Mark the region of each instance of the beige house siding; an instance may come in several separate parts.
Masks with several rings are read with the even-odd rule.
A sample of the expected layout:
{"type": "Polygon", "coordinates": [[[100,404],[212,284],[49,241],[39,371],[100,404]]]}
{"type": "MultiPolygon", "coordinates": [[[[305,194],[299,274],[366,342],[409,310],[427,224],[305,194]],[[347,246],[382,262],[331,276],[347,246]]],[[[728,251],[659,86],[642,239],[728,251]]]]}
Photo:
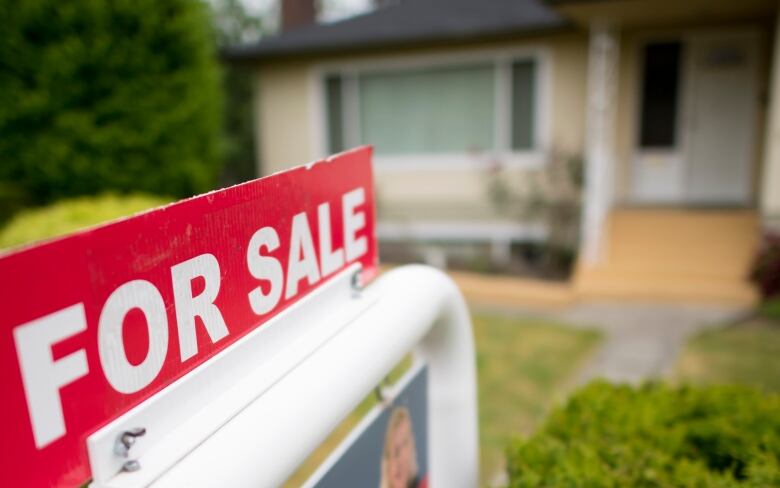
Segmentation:
{"type": "Polygon", "coordinates": [[[309,127],[309,122],[312,116],[309,83],[310,64],[305,62],[287,62],[259,67],[258,71],[256,104],[257,136],[260,166],[258,174],[265,175],[308,162],[313,159],[313,150],[309,127]]]}
{"type": "MultiPolygon", "coordinates": [[[[500,42],[466,44],[423,49],[396,50],[360,56],[335,56],[305,60],[268,63],[258,68],[258,136],[260,151],[261,173],[266,174],[318,158],[318,130],[324,132],[321,120],[321,109],[318,105],[316,86],[319,66],[342,63],[397,61],[405,56],[414,57],[443,55],[454,56],[501,50],[540,48],[545,51],[549,65],[547,118],[549,142],[543,151],[547,159],[554,157],[581,157],[583,150],[587,61],[587,35],[578,33],[566,33],[500,42]]],[[[488,168],[469,166],[430,168],[390,168],[380,165],[376,170],[380,216],[400,221],[407,218],[439,220],[500,219],[488,196],[488,168]]],[[[539,169],[506,166],[501,176],[518,196],[525,193],[530,184],[545,186],[539,169]]]]}

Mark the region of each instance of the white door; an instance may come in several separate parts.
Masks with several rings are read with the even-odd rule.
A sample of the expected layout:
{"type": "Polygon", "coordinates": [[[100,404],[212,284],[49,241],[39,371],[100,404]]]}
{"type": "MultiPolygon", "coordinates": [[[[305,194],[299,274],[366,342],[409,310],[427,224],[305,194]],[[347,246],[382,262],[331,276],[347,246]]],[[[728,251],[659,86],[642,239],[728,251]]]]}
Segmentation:
{"type": "Polygon", "coordinates": [[[685,47],[680,39],[666,39],[643,44],[640,54],[641,70],[640,74],[638,131],[632,172],[633,200],[638,203],[661,204],[676,204],[684,200],[685,194],[684,161],[682,155],[681,107],[685,47]]]}
{"type": "Polygon", "coordinates": [[[685,133],[685,173],[686,201],[696,204],[750,204],[751,163],[755,138],[755,125],[757,98],[757,38],[751,33],[730,34],[711,34],[692,37],[688,42],[688,73],[685,133]]]}
{"type": "Polygon", "coordinates": [[[646,43],[641,52],[641,63],[637,144],[632,170],[633,202],[649,204],[742,205],[751,203],[751,164],[755,139],[755,124],[757,100],[757,36],[751,32],[725,32],[701,34],[646,43]]]}

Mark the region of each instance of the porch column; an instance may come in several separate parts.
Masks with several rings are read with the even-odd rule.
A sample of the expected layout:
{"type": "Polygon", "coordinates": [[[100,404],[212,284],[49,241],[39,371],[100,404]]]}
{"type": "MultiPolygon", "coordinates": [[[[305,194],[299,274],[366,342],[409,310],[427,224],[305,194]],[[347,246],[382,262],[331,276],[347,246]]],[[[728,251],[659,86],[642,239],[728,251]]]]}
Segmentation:
{"type": "Polygon", "coordinates": [[[615,122],[616,116],[619,50],[618,29],[603,22],[591,25],[589,42],[588,71],[585,163],[585,185],[583,197],[583,210],[581,236],[581,260],[586,265],[597,265],[604,257],[604,224],[612,202],[613,189],[615,122]]]}
{"type": "Polygon", "coordinates": [[[772,55],[771,77],[769,92],[770,96],[762,173],[762,184],[760,200],[761,215],[764,226],[771,228],[776,231],[780,231],[780,10],[776,17],[775,37],[772,55]]]}

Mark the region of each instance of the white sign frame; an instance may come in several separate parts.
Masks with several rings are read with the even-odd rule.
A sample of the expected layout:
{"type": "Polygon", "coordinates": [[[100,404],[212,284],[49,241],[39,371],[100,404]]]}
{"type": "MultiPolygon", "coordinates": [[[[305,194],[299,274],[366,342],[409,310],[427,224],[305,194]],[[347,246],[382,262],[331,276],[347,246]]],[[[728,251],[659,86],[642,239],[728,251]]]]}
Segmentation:
{"type": "Polygon", "coordinates": [[[465,302],[453,281],[440,271],[427,266],[411,265],[390,270],[362,291],[355,291],[352,278],[358,270],[350,268],[332,279],[320,289],[137,408],[88,438],[95,488],[178,487],[280,487],[302,462],[409,351],[428,364],[429,468],[431,488],[474,488],[478,482],[478,448],[476,370],[471,322],[465,302]],[[171,420],[171,425],[156,424],[166,431],[140,438],[129,454],[141,464],[137,471],[115,471],[123,460],[110,448],[122,432],[152,421],[159,415],[171,420]],[[277,330],[278,342],[286,347],[270,356],[259,336],[277,330]],[[247,360],[233,361],[233,357],[256,358],[249,369],[247,360]],[[214,383],[214,377],[228,378],[232,374],[238,379],[214,383]],[[208,373],[215,368],[225,368],[220,374],[208,373]]]}

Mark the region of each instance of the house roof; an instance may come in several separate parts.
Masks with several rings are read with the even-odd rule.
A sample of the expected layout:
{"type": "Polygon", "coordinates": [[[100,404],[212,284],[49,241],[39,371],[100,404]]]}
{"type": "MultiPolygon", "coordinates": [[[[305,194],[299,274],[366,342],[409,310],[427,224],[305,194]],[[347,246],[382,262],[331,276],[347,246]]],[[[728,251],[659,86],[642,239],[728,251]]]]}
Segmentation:
{"type": "Polygon", "coordinates": [[[228,48],[224,53],[225,57],[234,60],[255,60],[290,55],[332,52],[347,49],[367,49],[425,42],[436,42],[472,39],[551,29],[565,25],[564,19],[541,0],[403,0],[365,14],[332,23],[315,24],[263,39],[257,43],[228,48]]]}

